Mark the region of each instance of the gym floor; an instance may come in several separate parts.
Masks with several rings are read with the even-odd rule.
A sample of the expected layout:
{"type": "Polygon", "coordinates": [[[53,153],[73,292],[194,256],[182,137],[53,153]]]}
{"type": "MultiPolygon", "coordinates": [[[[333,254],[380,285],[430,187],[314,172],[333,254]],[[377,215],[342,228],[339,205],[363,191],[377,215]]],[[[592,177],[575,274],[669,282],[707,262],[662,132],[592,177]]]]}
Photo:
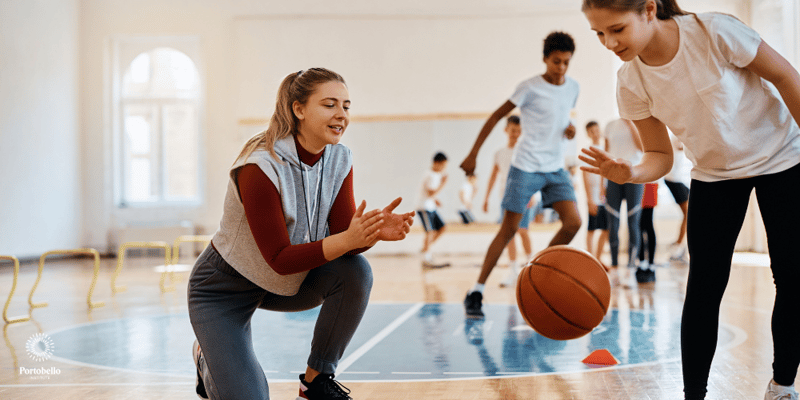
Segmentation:
{"type": "MultiPolygon", "coordinates": [[[[478,275],[481,255],[442,257],[453,264],[448,269],[422,270],[418,257],[365,254],[374,268],[375,282],[366,316],[343,358],[336,378],[351,390],[354,399],[550,399],[682,399],[679,332],[681,311],[688,266],[682,263],[661,263],[655,283],[640,285],[633,283],[612,287],[611,308],[600,326],[584,338],[563,342],[549,340],[531,331],[517,311],[514,289],[498,287],[508,270],[503,258],[487,284],[484,321],[465,319],[461,302],[478,275]],[[595,350],[607,349],[620,363],[610,367],[588,366],[581,361],[595,350]]],[[[162,293],[159,287],[159,257],[129,257],[117,282],[128,290],[113,295],[109,285],[117,260],[103,258],[92,300],[105,302],[104,307],[88,308],[87,295],[94,272],[90,258],[48,260],[32,302],[48,302],[49,306],[28,310],[28,296],[36,279],[38,264],[23,263],[7,316],[32,315],[29,321],[3,325],[5,349],[0,348],[0,399],[193,399],[194,395],[194,368],[190,354],[194,338],[186,309],[187,264],[173,275],[176,290],[162,293]]],[[[720,339],[709,383],[709,399],[761,399],[771,376],[772,346],[769,321],[775,292],[766,256],[737,254],[722,309],[720,339]]],[[[317,309],[291,315],[258,311],[253,320],[255,349],[270,382],[271,399],[294,399],[297,394],[297,374],[303,370],[317,309]]],[[[0,299],[5,303],[14,274],[5,261],[0,267],[0,299]]]]}

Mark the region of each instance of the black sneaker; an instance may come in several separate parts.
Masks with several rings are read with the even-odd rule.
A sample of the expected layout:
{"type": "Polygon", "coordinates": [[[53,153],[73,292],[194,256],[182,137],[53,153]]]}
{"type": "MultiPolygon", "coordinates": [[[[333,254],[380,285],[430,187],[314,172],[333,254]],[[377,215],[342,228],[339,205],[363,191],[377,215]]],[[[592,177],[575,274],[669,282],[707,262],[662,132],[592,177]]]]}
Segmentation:
{"type": "Polygon", "coordinates": [[[636,279],[638,283],[646,283],[655,282],[655,271],[651,269],[647,269],[637,268],[635,275],[636,279]]]}
{"type": "Polygon", "coordinates": [[[465,311],[468,316],[474,318],[480,318],[484,317],[484,313],[482,311],[482,293],[475,291],[474,292],[468,293],[464,301],[465,311]]]}
{"type": "Polygon", "coordinates": [[[352,400],[352,397],[349,396],[350,390],[334,379],[334,374],[320,374],[310,383],[305,381],[305,374],[300,374],[300,388],[299,397],[295,400],[333,400],[337,399],[352,400]]]}

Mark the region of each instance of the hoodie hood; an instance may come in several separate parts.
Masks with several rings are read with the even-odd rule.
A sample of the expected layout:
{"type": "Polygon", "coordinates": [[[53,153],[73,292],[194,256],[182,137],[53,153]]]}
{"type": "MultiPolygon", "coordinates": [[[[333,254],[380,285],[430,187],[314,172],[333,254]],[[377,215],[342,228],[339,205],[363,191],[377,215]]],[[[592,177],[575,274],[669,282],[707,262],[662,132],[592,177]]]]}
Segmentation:
{"type": "Polygon", "coordinates": [[[276,141],[274,147],[275,152],[283,162],[286,162],[295,167],[300,167],[300,163],[299,156],[296,149],[293,134],[290,134],[285,137],[276,141]]]}
{"type": "MultiPolygon", "coordinates": [[[[300,167],[300,157],[297,151],[297,146],[294,135],[292,134],[275,142],[274,149],[276,153],[282,161],[286,162],[295,167],[300,167]]],[[[330,145],[326,145],[323,151],[325,152],[329,149],[330,145]]]]}

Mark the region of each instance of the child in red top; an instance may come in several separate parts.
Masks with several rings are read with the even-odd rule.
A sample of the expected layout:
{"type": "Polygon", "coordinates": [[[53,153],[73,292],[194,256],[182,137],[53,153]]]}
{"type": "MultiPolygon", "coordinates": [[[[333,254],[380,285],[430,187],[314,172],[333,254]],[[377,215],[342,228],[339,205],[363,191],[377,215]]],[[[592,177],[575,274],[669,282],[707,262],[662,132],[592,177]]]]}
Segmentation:
{"type": "Polygon", "coordinates": [[[658,195],[658,183],[646,183],[641,204],[642,208],[640,220],[640,226],[641,242],[638,255],[640,262],[636,274],[636,278],[638,283],[655,282],[654,260],[656,245],[656,236],[653,223],[653,209],[657,205],[658,195]],[[645,245],[647,248],[648,259],[645,259],[645,245]]]}

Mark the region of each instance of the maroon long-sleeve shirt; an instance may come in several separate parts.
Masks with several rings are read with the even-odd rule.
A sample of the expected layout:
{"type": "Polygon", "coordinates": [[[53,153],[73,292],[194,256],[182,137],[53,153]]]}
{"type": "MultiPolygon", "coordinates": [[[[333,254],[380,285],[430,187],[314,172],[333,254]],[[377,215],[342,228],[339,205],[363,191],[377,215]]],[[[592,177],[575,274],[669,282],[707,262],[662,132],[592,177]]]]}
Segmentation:
{"type": "MultiPolygon", "coordinates": [[[[249,164],[242,167],[238,175],[238,187],[250,229],[257,245],[266,262],[279,274],[288,275],[313,269],[330,261],[324,257],[321,240],[303,244],[291,245],[283,212],[281,199],[277,188],[257,165],[249,164]]],[[[331,235],[346,231],[356,210],[352,182],[353,171],[351,167],[332,205],[328,219],[329,230],[331,235]]],[[[298,154],[302,163],[312,166],[322,157],[324,150],[318,154],[313,154],[305,150],[295,139],[298,154]]],[[[360,248],[347,254],[358,254],[369,248],[360,248]]]]}

